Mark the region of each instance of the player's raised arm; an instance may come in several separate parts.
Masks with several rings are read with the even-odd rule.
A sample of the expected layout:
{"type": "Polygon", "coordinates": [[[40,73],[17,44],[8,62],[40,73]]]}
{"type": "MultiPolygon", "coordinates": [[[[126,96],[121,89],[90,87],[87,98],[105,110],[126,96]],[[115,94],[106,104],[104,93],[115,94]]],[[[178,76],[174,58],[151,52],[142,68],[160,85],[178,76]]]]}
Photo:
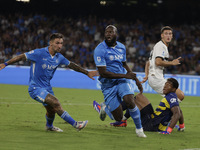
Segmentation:
{"type": "Polygon", "coordinates": [[[95,80],[93,77],[98,75],[98,71],[94,70],[96,71],[88,71],[81,67],[75,63],[74,62],[70,62],[70,64],[68,66],[69,68],[74,70],[75,71],[80,72],[86,75],[90,78],[94,80],[95,80]]]}
{"type": "Polygon", "coordinates": [[[0,70],[4,69],[5,67],[12,64],[22,60],[25,60],[26,58],[25,54],[21,54],[17,56],[4,63],[0,64],[0,70]]]}
{"type": "Polygon", "coordinates": [[[179,57],[171,61],[165,61],[161,58],[156,58],[155,63],[157,66],[163,66],[164,67],[173,66],[181,64],[180,61],[181,57],[179,57]]]}

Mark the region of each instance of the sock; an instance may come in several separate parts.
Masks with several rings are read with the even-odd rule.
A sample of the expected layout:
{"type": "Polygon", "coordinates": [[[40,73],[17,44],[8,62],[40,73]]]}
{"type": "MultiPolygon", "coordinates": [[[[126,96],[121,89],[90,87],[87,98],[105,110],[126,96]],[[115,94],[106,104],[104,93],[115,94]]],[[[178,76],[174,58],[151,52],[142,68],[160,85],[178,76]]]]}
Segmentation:
{"type": "Polygon", "coordinates": [[[55,116],[55,114],[53,118],[51,118],[46,115],[45,118],[46,116],[46,122],[47,120],[46,125],[48,127],[53,127],[53,123],[55,116]]]}
{"type": "Polygon", "coordinates": [[[140,115],[140,112],[137,106],[134,107],[136,108],[130,109],[129,108],[130,115],[132,118],[135,124],[137,129],[141,129],[142,127],[140,115]]]}
{"type": "Polygon", "coordinates": [[[123,120],[127,120],[127,117],[126,119],[125,114],[122,119],[123,120]]]}
{"type": "Polygon", "coordinates": [[[61,114],[61,118],[70,124],[75,127],[76,125],[76,121],[67,113],[69,112],[64,111],[62,115],[61,114]]]}

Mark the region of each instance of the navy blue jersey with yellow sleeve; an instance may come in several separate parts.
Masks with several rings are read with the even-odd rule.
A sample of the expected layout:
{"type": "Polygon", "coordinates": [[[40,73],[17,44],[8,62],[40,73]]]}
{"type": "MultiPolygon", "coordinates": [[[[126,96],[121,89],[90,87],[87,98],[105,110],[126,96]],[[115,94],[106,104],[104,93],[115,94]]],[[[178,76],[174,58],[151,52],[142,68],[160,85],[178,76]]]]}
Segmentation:
{"type": "Polygon", "coordinates": [[[175,106],[179,106],[179,104],[177,96],[175,93],[170,93],[166,95],[161,101],[159,105],[154,112],[151,117],[152,117],[154,125],[157,126],[158,126],[158,131],[165,131],[169,122],[170,121],[173,114],[171,110],[171,108],[175,106]]]}

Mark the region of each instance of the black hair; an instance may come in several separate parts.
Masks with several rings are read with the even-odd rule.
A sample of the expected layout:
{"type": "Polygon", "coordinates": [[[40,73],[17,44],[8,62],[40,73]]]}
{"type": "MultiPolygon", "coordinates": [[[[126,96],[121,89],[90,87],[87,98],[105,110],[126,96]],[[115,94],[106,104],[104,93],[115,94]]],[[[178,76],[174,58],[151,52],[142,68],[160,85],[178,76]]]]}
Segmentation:
{"type": "Polygon", "coordinates": [[[178,81],[176,79],[172,78],[168,78],[167,81],[171,82],[174,88],[178,89],[179,85],[178,81]]]}
{"type": "Polygon", "coordinates": [[[173,29],[169,26],[165,26],[161,28],[161,35],[165,30],[169,30],[173,31],[173,29]]]}
{"type": "Polygon", "coordinates": [[[54,33],[50,35],[50,41],[55,39],[58,38],[64,38],[64,36],[60,33],[54,33]]]}
{"type": "Polygon", "coordinates": [[[113,25],[109,25],[105,28],[107,29],[108,28],[113,28],[116,33],[118,32],[116,27],[113,25]]]}

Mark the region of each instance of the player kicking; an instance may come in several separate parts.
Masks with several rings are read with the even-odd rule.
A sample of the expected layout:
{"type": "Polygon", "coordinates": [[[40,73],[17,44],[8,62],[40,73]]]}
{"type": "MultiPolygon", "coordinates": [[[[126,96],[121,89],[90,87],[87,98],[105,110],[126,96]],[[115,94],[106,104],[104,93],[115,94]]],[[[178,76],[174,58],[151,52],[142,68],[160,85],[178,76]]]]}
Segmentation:
{"type": "MultiPolygon", "coordinates": [[[[165,84],[163,91],[165,95],[165,96],[161,101],[158,107],[154,111],[152,106],[148,99],[142,94],[141,93],[137,94],[134,100],[135,103],[140,110],[142,124],[144,131],[152,131],[159,132],[163,134],[169,134],[172,132],[173,128],[177,128],[176,124],[179,122],[178,131],[184,131],[185,127],[183,114],[180,108],[178,100],[176,93],[175,93],[179,85],[177,80],[173,78],[169,78],[165,84]]],[[[96,102],[96,101],[92,103],[94,107],[97,112],[100,112],[101,107],[96,107],[100,105],[96,102]]],[[[127,108],[122,108],[125,109],[127,108]]]]}
{"type": "Polygon", "coordinates": [[[88,71],[82,68],[81,67],[65,58],[60,52],[63,46],[63,35],[59,33],[55,33],[50,36],[50,40],[49,45],[50,46],[42,48],[33,50],[20,55],[15,57],[4,63],[0,64],[0,70],[5,68],[6,66],[25,59],[31,61],[30,74],[29,84],[29,88],[28,90],[31,97],[35,100],[43,104],[46,109],[46,130],[49,131],[64,132],[60,128],[53,126],[54,119],[56,113],[65,121],[67,122],[79,131],[85,127],[86,127],[88,121],[75,121],[68,113],[68,112],[63,109],[59,101],[54,95],[54,93],[50,84],[50,80],[51,80],[54,74],[54,73],[59,65],[65,65],[71,69],[76,70],[74,71],[80,72],[86,75],[90,78],[94,80],[93,76],[95,76],[97,72],[98,71],[88,71]]]}

